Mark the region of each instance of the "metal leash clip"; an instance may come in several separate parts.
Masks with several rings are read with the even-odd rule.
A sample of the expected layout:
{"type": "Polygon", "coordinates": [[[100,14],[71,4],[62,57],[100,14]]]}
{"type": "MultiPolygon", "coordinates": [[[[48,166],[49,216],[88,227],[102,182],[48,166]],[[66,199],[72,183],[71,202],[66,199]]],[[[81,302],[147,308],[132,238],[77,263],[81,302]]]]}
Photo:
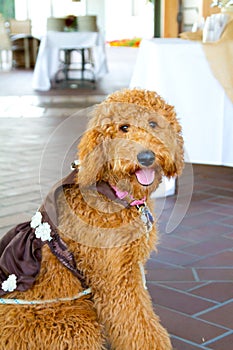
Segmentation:
{"type": "Polygon", "coordinates": [[[71,170],[74,170],[79,167],[80,163],[80,161],[78,160],[74,160],[71,164],[70,166],[71,170]]]}
{"type": "Polygon", "coordinates": [[[144,224],[146,228],[147,239],[148,237],[149,239],[149,233],[152,229],[154,221],[153,217],[146,203],[143,204],[139,205],[138,204],[137,208],[141,216],[141,219],[144,224]]]}

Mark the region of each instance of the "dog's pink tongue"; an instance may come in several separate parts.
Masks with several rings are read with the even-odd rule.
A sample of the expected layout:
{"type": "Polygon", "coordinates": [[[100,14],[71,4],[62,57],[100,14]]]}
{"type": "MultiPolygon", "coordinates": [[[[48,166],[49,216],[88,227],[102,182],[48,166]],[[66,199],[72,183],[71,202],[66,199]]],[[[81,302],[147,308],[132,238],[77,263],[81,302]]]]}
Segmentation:
{"type": "Polygon", "coordinates": [[[140,169],[135,172],[135,174],[139,183],[142,185],[147,186],[153,183],[155,175],[155,171],[153,169],[149,169],[145,168],[144,169],[140,169]]]}

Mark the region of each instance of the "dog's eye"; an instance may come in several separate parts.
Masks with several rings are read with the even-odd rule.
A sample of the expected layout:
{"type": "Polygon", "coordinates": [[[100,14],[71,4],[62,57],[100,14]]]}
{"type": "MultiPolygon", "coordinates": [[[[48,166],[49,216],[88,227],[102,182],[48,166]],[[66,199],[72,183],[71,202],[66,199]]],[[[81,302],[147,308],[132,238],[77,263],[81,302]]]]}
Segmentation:
{"type": "Polygon", "coordinates": [[[121,127],[120,125],[120,130],[126,133],[128,132],[129,126],[130,125],[122,125],[121,127]]]}
{"type": "Polygon", "coordinates": [[[149,121],[149,126],[154,129],[156,128],[158,124],[154,121],[149,121]]]}

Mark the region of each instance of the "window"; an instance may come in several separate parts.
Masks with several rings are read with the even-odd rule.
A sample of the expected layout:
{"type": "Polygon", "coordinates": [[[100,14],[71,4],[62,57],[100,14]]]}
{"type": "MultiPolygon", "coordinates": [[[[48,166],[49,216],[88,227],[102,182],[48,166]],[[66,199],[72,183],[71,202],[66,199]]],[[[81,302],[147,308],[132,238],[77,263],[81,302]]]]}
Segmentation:
{"type": "Polygon", "coordinates": [[[5,19],[14,18],[15,16],[15,11],[14,0],[7,0],[9,1],[4,0],[0,0],[0,12],[3,16],[5,19]]]}

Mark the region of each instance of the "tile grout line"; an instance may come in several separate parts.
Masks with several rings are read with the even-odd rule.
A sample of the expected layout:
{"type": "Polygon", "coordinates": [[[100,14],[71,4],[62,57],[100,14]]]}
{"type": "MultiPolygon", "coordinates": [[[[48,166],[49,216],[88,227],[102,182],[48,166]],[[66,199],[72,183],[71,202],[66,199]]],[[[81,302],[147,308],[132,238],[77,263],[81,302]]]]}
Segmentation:
{"type": "MultiPolygon", "coordinates": [[[[185,268],[185,267],[172,263],[160,261],[160,260],[153,258],[150,257],[148,261],[150,260],[155,263],[162,263],[168,265],[170,269],[172,266],[172,268],[176,268],[182,270],[186,269],[185,268]]],[[[148,267],[147,270],[149,270],[148,267]]]]}
{"type": "Polygon", "coordinates": [[[197,318],[192,315],[187,314],[181,311],[178,311],[169,307],[161,305],[154,303],[153,302],[153,306],[156,308],[158,306],[163,309],[165,309],[171,312],[173,312],[181,315],[194,320],[197,321],[203,322],[205,324],[216,327],[217,328],[221,329],[227,332],[232,332],[232,329],[229,328],[220,324],[217,324],[197,317],[197,318]]]}
{"type": "Polygon", "coordinates": [[[193,274],[193,276],[196,282],[200,282],[200,277],[199,279],[198,273],[194,267],[192,267],[191,270],[193,274]]]}
{"type": "Polygon", "coordinates": [[[208,350],[211,348],[208,348],[202,345],[191,341],[187,339],[171,334],[170,333],[171,339],[173,339],[171,338],[176,339],[182,341],[187,344],[195,346],[201,349],[207,350],[208,349],[208,350]]]}
{"type": "Polygon", "coordinates": [[[206,320],[196,317],[192,315],[191,314],[191,318],[197,321],[200,321],[208,324],[208,325],[223,329],[224,330],[227,332],[231,332],[232,330],[231,328],[224,326],[218,323],[216,323],[206,320]]]}
{"type": "MultiPolygon", "coordinates": [[[[190,288],[185,291],[190,292],[191,292],[203,287],[210,285],[212,283],[232,283],[232,280],[228,279],[229,280],[203,280],[199,282],[204,282],[192,288],[190,288]]],[[[175,281],[176,283],[180,281],[175,281]]]]}
{"type": "MultiPolygon", "coordinates": [[[[172,287],[166,285],[166,286],[163,287],[172,291],[174,291],[181,294],[185,294],[187,296],[192,297],[192,298],[201,300],[210,302],[216,305],[212,306],[214,307],[218,307],[223,304],[218,302],[211,299],[200,296],[199,296],[192,294],[191,294],[186,291],[184,291],[178,290],[172,287]]],[[[155,286],[159,282],[155,281],[146,281],[155,286]]],[[[196,314],[192,315],[190,316],[195,316],[196,314]]],[[[177,311],[174,309],[173,309],[173,310],[177,311]]],[[[148,288],[149,290],[149,287],[148,288]]]]}
{"type": "MultiPolygon", "coordinates": [[[[192,263],[193,264],[198,263],[207,258],[210,258],[216,256],[216,254],[223,253],[223,252],[232,251],[233,249],[233,248],[224,248],[226,249],[221,249],[216,252],[213,252],[203,256],[198,256],[199,259],[196,260],[192,262],[187,264],[188,265],[184,265],[183,264],[184,268],[186,267],[190,267],[188,266],[192,263]]],[[[199,268],[199,266],[193,266],[194,269],[199,268]]],[[[221,268],[224,268],[229,267],[229,266],[221,266],[221,268]]],[[[203,268],[208,268],[208,266],[207,266],[203,268]]],[[[233,266],[230,266],[230,268],[232,268],[233,266]]],[[[228,231],[226,234],[229,233],[228,231]]],[[[182,254],[182,251],[181,252],[182,254]]]]}
{"type": "Polygon", "coordinates": [[[204,310],[192,315],[192,316],[196,318],[197,316],[197,318],[202,315],[209,312],[219,308],[228,304],[232,303],[233,301],[233,299],[230,299],[224,302],[220,303],[218,303],[218,304],[204,310]]]}
{"type": "Polygon", "coordinates": [[[170,284],[174,284],[173,283],[182,285],[184,283],[197,283],[196,281],[190,280],[151,280],[147,279],[147,282],[152,284],[155,285],[157,284],[162,285],[165,287],[169,287],[172,288],[177,291],[190,293],[195,290],[206,286],[212,283],[232,283],[232,279],[218,280],[206,280],[200,281],[200,284],[196,286],[185,290],[174,287],[170,287],[170,284]]]}
{"type": "MultiPolygon", "coordinates": [[[[204,256],[196,255],[197,254],[187,253],[182,250],[183,249],[179,249],[169,248],[163,247],[163,248],[172,251],[170,252],[185,254],[189,255],[190,257],[194,259],[194,261],[192,261],[192,264],[195,264],[195,262],[200,262],[205,259],[208,258],[210,258],[216,255],[216,252],[213,252],[208,254],[204,256]]],[[[171,263],[170,264],[171,265],[177,266],[183,268],[190,268],[190,262],[186,263],[188,264],[184,263],[181,265],[175,265],[171,263]]],[[[217,252],[220,253],[227,251],[232,251],[233,249],[233,248],[228,248],[220,250],[217,252]]],[[[164,261],[158,258],[157,259],[153,259],[157,262],[164,263],[164,261]]],[[[193,269],[199,268],[198,266],[194,266],[193,269]]],[[[225,266],[221,266],[224,268],[225,268],[225,266]]],[[[166,264],[169,264],[169,263],[166,262],[166,264]]],[[[228,226],[224,225],[222,226],[226,226],[226,227],[228,226]]],[[[232,267],[233,266],[229,267],[232,268],[232,267]]]]}
{"type": "Polygon", "coordinates": [[[229,331],[223,334],[211,339],[211,340],[208,341],[202,344],[205,346],[211,345],[213,343],[221,339],[222,339],[227,336],[233,334],[233,330],[229,330],[229,331]]]}
{"type": "Polygon", "coordinates": [[[232,270],[233,268],[233,266],[205,266],[207,267],[199,266],[201,267],[197,266],[193,268],[201,270],[207,270],[205,269],[210,270],[216,270],[214,269],[219,270],[225,269],[229,270],[227,269],[232,270]]]}

